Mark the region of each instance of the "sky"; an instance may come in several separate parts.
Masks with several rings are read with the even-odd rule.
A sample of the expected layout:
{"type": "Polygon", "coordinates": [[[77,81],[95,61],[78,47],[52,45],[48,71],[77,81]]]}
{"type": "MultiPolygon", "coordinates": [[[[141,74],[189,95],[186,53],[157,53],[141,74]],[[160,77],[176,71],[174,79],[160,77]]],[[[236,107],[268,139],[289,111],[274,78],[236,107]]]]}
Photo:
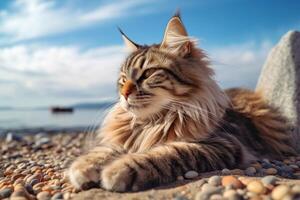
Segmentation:
{"type": "Polygon", "coordinates": [[[124,49],[123,42],[117,29],[118,25],[135,43],[146,44],[159,43],[162,39],[165,26],[170,18],[179,7],[183,21],[190,36],[198,39],[198,46],[206,51],[216,72],[216,79],[223,88],[234,87],[242,87],[255,88],[258,77],[264,62],[270,50],[288,30],[300,30],[300,1],[296,0],[191,0],[187,1],[171,0],[91,0],[87,1],[75,0],[0,0],[0,106],[28,107],[71,104],[79,102],[94,102],[117,98],[116,82],[119,66],[127,54],[124,49]]]}

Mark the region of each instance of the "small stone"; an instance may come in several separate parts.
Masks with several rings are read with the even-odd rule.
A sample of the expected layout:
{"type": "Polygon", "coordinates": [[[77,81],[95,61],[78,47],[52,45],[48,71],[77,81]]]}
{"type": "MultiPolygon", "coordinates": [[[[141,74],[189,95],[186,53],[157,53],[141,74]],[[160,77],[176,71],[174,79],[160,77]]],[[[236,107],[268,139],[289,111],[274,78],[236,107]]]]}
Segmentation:
{"type": "Polygon", "coordinates": [[[234,169],[230,171],[230,174],[235,175],[244,175],[244,171],[240,169],[234,169]]]}
{"type": "Polygon", "coordinates": [[[178,175],[177,180],[180,181],[184,180],[184,177],[183,176],[179,176],[178,175]]]}
{"type": "Polygon", "coordinates": [[[49,192],[45,191],[43,191],[37,194],[37,199],[40,200],[50,200],[51,196],[49,192]]]}
{"type": "Polygon", "coordinates": [[[264,172],[268,175],[276,175],[278,171],[276,170],[278,169],[272,168],[267,168],[269,169],[265,169],[264,172]]]}
{"type": "Polygon", "coordinates": [[[278,180],[279,179],[275,176],[269,175],[271,176],[266,176],[261,179],[262,183],[266,186],[271,185],[277,184],[276,183],[278,180]]]}
{"type": "Polygon", "coordinates": [[[226,187],[227,185],[231,185],[235,188],[237,189],[238,188],[242,188],[243,186],[243,185],[240,180],[239,181],[236,177],[232,176],[226,176],[222,178],[222,185],[226,187]]]}
{"type": "Polygon", "coordinates": [[[255,180],[253,181],[251,181],[247,186],[247,190],[254,193],[259,194],[264,194],[266,192],[266,188],[264,186],[261,181],[255,180]]]}
{"type": "Polygon", "coordinates": [[[242,199],[240,195],[234,190],[229,190],[225,191],[223,195],[225,199],[226,198],[228,200],[238,200],[242,199]]]}
{"type": "Polygon", "coordinates": [[[229,175],[231,173],[229,169],[226,168],[224,169],[220,172],[224,175],[229,175]]]}
{"type": "Polygon", "coordinates": [[[289,194],[290,190],[290,188],[286,185],[280,185],[276,187],[273,190],[271,195],[274,200],[281,200],[285,195],[289,194]]]}
{"type": "Polygon", "coordinates": [[[33,180],[35,180],[39,182],[41,181],[42,177],[42,175],[40,174],[36,174],[32,175],[26,179],[26,182],[29,183],[33,180]]]}
{"type": "Polygon", "coordinates": [[[0,199],[4,198],[8,198],[12,193],[13,192],[12,188],[4,188],[0,190],[0,199]]]}
{"type": "Polygon", "coordinates": [[[256,172],[256,171],[255,167],[249,167],[245,170],[245,174],[249,176],[254,176],[256,172]]]}
{"type": "Polygon", "coordinates": [[[194,171],[187,171],[189,172],[185,173],[184,177],[188,179],[192,179],[197,177],[199,175],[198,172],[194,171]]]}
{"type": "MultiPolygon", "coordinates": [[[[63,200],[64,198],[63,199],[63,194],[59,192],[55,194],[54,194],[51,199],[52,200],[63,200]]],[[[181,200],[183,200],[182,198],[181,200]]]]}
{"type": "Polygon", "coordinates": [[[222,180],[220,176],[213,176],[208,179],[208,183],[212,185],[217,186],[221,185],[221,180],[222,180]]]}

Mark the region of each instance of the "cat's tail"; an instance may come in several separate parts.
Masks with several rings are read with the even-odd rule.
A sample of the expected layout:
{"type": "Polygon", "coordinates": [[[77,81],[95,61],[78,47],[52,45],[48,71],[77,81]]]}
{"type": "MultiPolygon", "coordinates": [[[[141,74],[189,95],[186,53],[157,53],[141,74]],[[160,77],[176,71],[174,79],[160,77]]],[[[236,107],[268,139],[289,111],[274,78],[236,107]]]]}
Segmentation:
{"type": "Polygon", "coordinates": [[[291,132],[290,126],[286,118],[282,115],[278,109],[270,105],[265,101],[260,93],[245,89],[236,88],[226,90],[226,94],[228,95],[231,100],[232,108],[236,111],[240,113],[244,116],[250,119],[258,131],[260,136],[264,141],[270,145],[272,151],[279,156],[290,155],[294,155],[295,151],[291,145],[291,132]]]}

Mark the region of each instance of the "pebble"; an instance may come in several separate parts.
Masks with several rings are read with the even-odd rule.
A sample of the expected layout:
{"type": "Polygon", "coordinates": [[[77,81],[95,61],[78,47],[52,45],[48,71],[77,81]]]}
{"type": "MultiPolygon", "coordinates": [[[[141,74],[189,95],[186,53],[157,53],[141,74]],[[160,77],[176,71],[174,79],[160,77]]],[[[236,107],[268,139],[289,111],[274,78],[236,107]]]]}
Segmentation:
{"type": "Polygon", "coordinates": [[[0,199],[3,198],[7,198],[12,194],[13,190],[10,188],[4,188],[0,190],[0,199]]]}
{"type": "Polygon", "coordinates": [[[192,179],[198,177],[199,173],[195,171],[189,171],[185,173],[184,177],[188,179],[192,179]]]}
{"type": "Polygon", "coordinates": [[[246,167],[245,174],[249,176],[254,176],[256,172],[256,168],[254,167],[248,167],[247,169],[246,167]]]}
{"type": "Polygon", "coordinates": [[[234,169],[230,171],[230,174],[235,175],[244,175],[244,171],[240,169],[234,169]]]}
{"type": "MultiPolygon", "coordinates": [[[[52,200],[62,200],[63,198],[63,194],[59,192],[59,193],[54,194],[51,199],[52,200]]],[[[182,200],[183,200],[183,199],[182,198],[182,200]]]]}
{"type": "Polygon", "coordinates": [[[275,183],[279,180],[278,179],[276,176],[268,175],[270,176],[266,176],[261,179],[262,183],[266,186],[271,185],[277,184],[275,183]]]}
{"type": "Polygon", "coordinates": [[[242,188],[243,186],[242,182],[235,177],[233,176],[226,176],[222,178],[222,184],[223,186],[232,185],[233,187],[237,189],[238,188],[242,188]]]}
{"type": "Polygon", "coordinates": [[[227,199],[228,200],[240,200],[241,198],[242,197],[238,194],[236,190],[231,190],[233,189],[229,190],[228,190],[224,192],[223,197],[227,199]]]}
{"type": "Polygon", "coordinates": [[[208,183],[212,185],[217,186],[221,185],[221,180],[222,180],[220,176],[213,176],[208,179],[208,183]]]}
{"type": "Polygon", "coordinates": [[[268,175],[276,175],[278,171],[276,170],[278,169],[272,168],[268,168],[267,170],[266,168],[264,172],[268,175]]]}
{"type": "Polygon", "coordinates": [[[290,192],[290,188],[286,185],[280,185],[276,187],[273,190],[271,195],[274,200],[280,200],[290,192]]]}
{"type": "Polygon", "coordinates": [[[228,169],[226,168],[224,169],[220,172],[224,175],[228,175],[232,172],[228,169]]]}
{"type": "Polygon", "coordinates": [[[255,181],[251,181],[247,186],[247,190],[256,194],[264,194],[266,191],[266,189],[261,181],[257,180],[253,180],[255,181]]]}
{"type": "Polygon", "coordinates": [[[37,199],[40,200],[47,200],[51,199],[51,197],[50,193],[46,191],[43,191],[37,194],[37,199]]]}

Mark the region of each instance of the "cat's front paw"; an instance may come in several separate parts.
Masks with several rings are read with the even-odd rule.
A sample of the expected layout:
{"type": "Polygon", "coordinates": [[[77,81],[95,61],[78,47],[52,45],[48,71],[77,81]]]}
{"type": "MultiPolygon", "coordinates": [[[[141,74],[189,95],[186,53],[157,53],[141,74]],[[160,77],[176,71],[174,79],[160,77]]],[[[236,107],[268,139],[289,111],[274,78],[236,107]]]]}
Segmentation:
{"type": "Polygon", "coordinates": [[[118,192],[133,191],[137,190],[137,187],[133,185],[135,181],[137,175],[137,171],[124,163],[125,162],[115,162],[103,169],[101,177],[101,183],[103,188],[107,190],[114,191],[118,192]]]}
{"type": "Polygon", "coordinates": [[[85,161],[85,159],[77,159],[71,166],[68,171],[68,173],[69,179],[71,183],[75,188],[84,190],[89,189],[95,187],[99,187],[100,185],[100,170],[98,169],[96,164],[90,163],[85,161]]]}

